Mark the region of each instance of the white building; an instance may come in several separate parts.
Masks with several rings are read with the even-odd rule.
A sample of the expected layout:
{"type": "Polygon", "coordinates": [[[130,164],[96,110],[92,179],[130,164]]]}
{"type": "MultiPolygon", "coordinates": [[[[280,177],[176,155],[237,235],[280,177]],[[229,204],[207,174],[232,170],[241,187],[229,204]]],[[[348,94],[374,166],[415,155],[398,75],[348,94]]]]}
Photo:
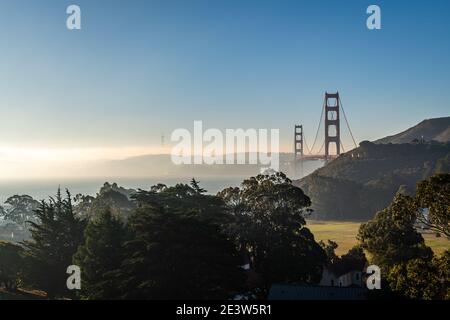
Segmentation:
{"type": "Polygon", "coordinates": [[[328,286],[335,287],[333,286],[342,287],[349,287],[353,286],[362,287],[363,284],[362,279],[362,271],[353,270],[341,275],[336,274],[327,268],[325,266],[323,269],[322,278],[319,284],[321,286],[328,286]]]}

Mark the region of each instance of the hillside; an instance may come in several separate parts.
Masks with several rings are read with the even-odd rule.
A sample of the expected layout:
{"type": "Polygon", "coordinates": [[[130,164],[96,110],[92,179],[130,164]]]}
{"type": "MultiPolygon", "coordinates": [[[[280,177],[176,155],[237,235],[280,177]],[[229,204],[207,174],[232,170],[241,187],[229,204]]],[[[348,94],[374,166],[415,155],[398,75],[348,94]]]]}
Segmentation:
{"type": "MultiPolygon", "coordinates": [[[[122,160],[104,161],[93,164],[85,170],[88,173],[95,172],[96,176],[117,177],[155,177],[190,178],[194,177],[198,178],[207,177],[238,177],[243,178],[259,174],[265,166],[258,164],[216,164],[176,165],[172,162],[170,154],[162,154],[160,155],[145,155],[128,158],[122,160]]],[[[280,170],[289,175],[293,175],[291,163],[293,157],[293,153],[279,153],[280,170]]],[[[312,163],[306,163],[303,171],[309,173],[317,169],[320,164],[312,163]]],[[[247,162],[249,158],[248,152],[246,156],[247,162]]]]}
{"type": "Polygon", "coordinates": [[[428,119],[421,122],[415,126],[404,131],[398,134],[390,136],[374,141],[376,143],[384,144],[391,143],[397,144],[406,143],[410,143],[415,139],[419,140],[443,142],[444,143],[450,142],[450,117],[444,117],[440,118],[428,119]]]}
{"type": "MultiPolygon", "coordinates": [[[[304,178],[293,182],[302,188],[306,194],[310,196],[313,204],[314,213],[312,218],[322,220],[354,220],[363,221],[372,218],[376,212],[386,207],[391,201],[394,195],[401,189],[407,192],[414,192],[417,182],[428,177],[437,172],[450,172],[450,143],[420,143],[384,144],[365,141],[361,143],[359,147],[342,155],[333,161],[304,178]]],[[[442,120],[417,126],[428,127],[430,123],[437,123],[441,124],[442,120]]],[[[428,128],[429,132],[441,132],[443,131],[428,128]]]]}

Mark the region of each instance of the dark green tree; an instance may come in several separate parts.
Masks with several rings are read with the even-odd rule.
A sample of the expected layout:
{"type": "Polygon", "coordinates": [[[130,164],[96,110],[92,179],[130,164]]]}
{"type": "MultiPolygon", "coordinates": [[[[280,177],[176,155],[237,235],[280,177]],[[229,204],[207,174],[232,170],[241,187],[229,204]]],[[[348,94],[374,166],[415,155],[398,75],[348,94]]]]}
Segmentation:
{"type": "Polygon", "coordinates": [[[335,251],[338,247],[338,244],[335,242],[331,240],[327,240],[327,243],[326,243],[322,241],[319,242],[320,245],[323,249],[326,255],[328,265],[332,265],[338,262],[339,261],[339,257],[335,252],[335,251]]]}
{"type": "Polygon", "coordinates": [[[430,179],[422,181],[418,184],[415,199],[417,216],[417,220],[432,230],[443,234],[448,237],[450,237],[450,173],[438,174],[429,178],[430,179]]]}
{"type": "Polygon", "coordinates": [[[135,206],[130,197],[137,191],[131,189],[127,189],[120,187],[115,183],[111,184],[106,181],[95,197],[78,194],[74,198],[74,211],[78,214],[89,219],[95,218],[95,214],[99,214],[105,210],[109,210],[114,215],[126,219],[131,213],[135,206]]]}
{"type": "Polygon", "coordinates": [[[449,173],[450,171],[450,153],[443,158],[438,160],[436,163],[435,173],[439,174],[449,173]]]}
{"type": "Polygon", "coordinates": [[[190,183],[190,185],[197,193],[202,194],[207,192],[208,191],[201,187],[200,188],[199,182],[200,181],[198,181],[194,178],[193,177],[190,183]]]}
{"type": "Polygon", "coordinates": [[[30,196],[26,195],[15,195],[8,198],[4,203],[7,204],[11,207],[3,211],[2,215],[5,220],[10,220],[18,224],[23,226],[28,221],[34,221],[36,217],[34,211],[39,207],[39,202],[35,200],[30,196]]]}
{"type": "Polygon", "coordinates": [[[327,244],[320,240],[320,244],[326,253],[327,259],[326,267],[330,270],[337,275],[342,275],[348,272],[356,270],[362,271],[367,263],[368,262],[363,249],[359,245],[352,248],[345,254],[340,257],[334,252],[338,246],[336,242],[328,240],[327,244]]]}
{"type": "Polygon", "coordinates": [[[447,249],[441,256],[437,257],[432,261],[436,267],[437,271],[436,277],[437,276],[440,282],[441,286],[441,291],[439,295],[440,299],[450,300],[450,249],[447,249]]]}
{"type": "Polygon", "coordinates": [[[39,207],[35,212],[39,222],[30,222],[30,231],[33,238],[29,241],[25,241],[24,244],[29,263],[27,267],[28,280],[38,288],[46,292],[49,297],[62,297],[71,295],[66,286],[66,282],[68,275],[66,273],[68,266],[72,265],[72,257],[79,247],[83,242],[83,233],[86,225],[85,221],[78,218],[74,213],[70,195],[68,191],[65,199],[62,198],[59,189],[56,198],[51,198],[48,202],[42,201],[39,207]]]}
{"type": "Polygon", "coordinates": [[[388,288],[397,295],[411,299],[450,299],[448,287],[450,282],[449,264],[450,258],[448,250],[440,257],[433,257],[433,253],[430,248],[425,245],[423,237],[415,230],[416,222],[422,222],[429,226],[433,223],[433,229],[445,233],[446,219],[448,184],[446,175],[438,175],[420,183],[415,199],[398,193],[389,207],[376,215],[375,219],[360,227],[358,237],[362,246],[371,254],[372,262],[382,267],[382,271],[386,276],[388,288]],[[424,214],[423,208],[428,209],[428,215],[424,214]]]}
{"type": "Polygon", "coordinates": [[[389,285],[392,291],[410,299],[422,299],[426,300],[445,299],[448,288],[448,279],[441,279],[439,276],[440,271],[437,264],[435,262],[421,259],[411,259],[411,260],[397,264],[389,270],[388,277],[389,285]]]}
{"type": "Polygon", "coordinates": [[[355,246],[349,250],[346,254],[342,255],[340,261],[341,267],[342,269],[347,271],[354,270],[363,270],[363,269],[368,262],[368,261],[364,252],[363,248],[359,246],[355,246]]]}
{"type": "Polygon", "coordinates": [[[120,294],[116,273],[125,257],[123,245],[127,238],[127,231],[120,219],[112,215],[109,210],[104,210],[89,222],[84,233],[85,242],[78,250],[74,257],[73,262],[81,268],[82,276],[82,283],[80,296],[85,299],[116,299],[120,297],[120,294]]]}
{"type": "Polygon", "coordinates": [[[2,285],[8,290],[16,290],[19,284],[20,279],[22,274],[24,261],[23,256],[23,249],[21,246],[8,242],[0,241],[0,286],[2,285]]]}
{"type": "Polygon", "coordinates": [[[163,184],[159,184],[152,187],[149,191],[141,190],[136,193],[132,197],[138,207],[150,206],[166,210],[175,214],[189,215],[199,220],[221,226],[228,223],[231,216],[227,213],[224,201],[219,196],[204,194],[204,189],[199,186],[198,182],[195,181],[194,187],[184,184],[179,184],[169,187],[163,184]]]}
{"type": "Polygon", "coordinates": [[[414,226],[416,219],[416,208],[410,197],[398,194],[394,199],[390,206],[377,214],[373,220],[361,225],[357,237],[362,247],[370,253],[372,262],[382,268],[382,272],[389,272],[390,268],[397,264],[406,263],[412,259],[422,259],[425,261],[431,261],[433,254],[432,250],[426,246],[422,235],[416,231],[414,226]]]}
{"type": "MultiPolygon", "coordinates": [[[[137,299],[223,299],[229,297],[233,290],[237,289],[243,281],[241,272],[239,268],[240,260],[234,246],[220,230],[217,225],[197,219],[189,214],[173,213],[161,207],[147,206],[140,206],[130,218],[129,223],[130,228],[133,233],[133,240],[127,242],[125,249],[128,256],[121,268],[123,297],[137,299]]],[[[185,210],[189,212],[189,206],[185,210]]]]}
{"type": "Polygon", "coordinates": [[[94,205],[95,197],[89,195],[77,194],[77,195],[73,197],[73,205],[75,213],[79,216],[82,216],[88,218],[92,215],[92,210],[94,205]]]}
{"type": "Polygon", "coordinates": [[[268,287],[275,282],[292,282],[315,283],[320,281],[322,265],[327,260],[324,251],[314,239],[313,235],[305,226],[305,215],[309,214],[310,199],[282,173],[277,173],[273,175],[259,175],[244,181],[240,188],[228,188],[220,192],[219,196],[226,202],[234,218],[229,225],[228,231],[241,251],[249,253],[252,267],[257,273],[262,274],[268,287]]]}

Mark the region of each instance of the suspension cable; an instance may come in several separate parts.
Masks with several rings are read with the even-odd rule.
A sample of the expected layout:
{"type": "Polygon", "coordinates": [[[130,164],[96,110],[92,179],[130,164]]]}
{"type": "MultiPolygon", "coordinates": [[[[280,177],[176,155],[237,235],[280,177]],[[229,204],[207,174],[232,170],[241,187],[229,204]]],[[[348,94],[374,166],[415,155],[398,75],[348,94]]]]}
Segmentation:
{"type": "Polygon", "coordinates": [[[325,106],[325,98],[324,100],[322,109],[321,114],[317,128],[316,134],[315,135],[314,142],[311,149],[311,153],[313,151],[317,141],[318,136],[321,126],[322,122],[322,118],[324,114],[325,106]]]}
{"type": "Polygon", "coordinates": [[[324,140],[322,145],[318,152],[319,155],[320,153],[323,149],[325,145],[325,140],[324,140]]]}
{"type": "Polygon", "coordinates": [[[341,146],[344,153],[346,152],[344,146],[344,145],[341,139],[340,140],[340,146],[341,146]]]}
{"type": "Polygon", "coordinates": [[[344,118],[346,122],[348,128],[352,139],[355,146],[355,148],[357,148],[357,144],[355,140],[354,136],[351,129],[349,125],[348,119],[347,119],[345,111],[341,100],[339,96],[339,102],[343,112],[344,118]]]}
{"type": "Polygon", "coordinates": [[[303,141],[306,147],[307,151],[309,155],[312,155],[311,150],[312,149],[309,149],[306,139],[305,135],[303,133],[303,141]]]}

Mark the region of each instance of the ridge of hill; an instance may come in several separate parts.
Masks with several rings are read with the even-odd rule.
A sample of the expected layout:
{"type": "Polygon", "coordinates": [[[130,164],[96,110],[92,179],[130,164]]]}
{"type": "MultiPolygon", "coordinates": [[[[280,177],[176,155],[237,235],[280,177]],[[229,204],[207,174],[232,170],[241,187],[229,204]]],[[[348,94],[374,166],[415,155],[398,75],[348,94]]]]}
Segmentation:
{"type": "Polygon", "coordinates": [[[450,142],[450,117],[443,117],[439,118],[427,119],[412,127],[400,133],[393,135],[374,141],[374,143],[384,144],[391,143],[397,144],[406,143],[410,143],[414,141],[418,142],[422,140],[427,141],[434,141],[444,143],[450,142]]]}
{"type": "Polygon", "coordinates": [[[372,218],[376,212],[383,209],[388,205],[399,190],[409,193],[414,193],[418,182],[436,173],[450,173],[450,142],[439,142],[434,138],[438,136],[443,137],[450,131],[442,125],[450,121],[450,117],[444,118],[425,120],[418,125],[399,134],[372,142],[366,141],[362,142],[358,148],[343,154],[323,167],[318,169],[311,174],[294,182],[297,186],[301,187],[312,200],[314,212],[312,218],[319,220],[348,220],[364,221],[372,218]],[[416,140],[409,143],[398,143],[394,141],[403,141],[411,138],[418,133],[423,133],[423,141],[416,140]],[[431,141],[427,140],[428,137],[434,137],[431,141]],[[425,127],[429,135],[425,135],[425,127]]]}

